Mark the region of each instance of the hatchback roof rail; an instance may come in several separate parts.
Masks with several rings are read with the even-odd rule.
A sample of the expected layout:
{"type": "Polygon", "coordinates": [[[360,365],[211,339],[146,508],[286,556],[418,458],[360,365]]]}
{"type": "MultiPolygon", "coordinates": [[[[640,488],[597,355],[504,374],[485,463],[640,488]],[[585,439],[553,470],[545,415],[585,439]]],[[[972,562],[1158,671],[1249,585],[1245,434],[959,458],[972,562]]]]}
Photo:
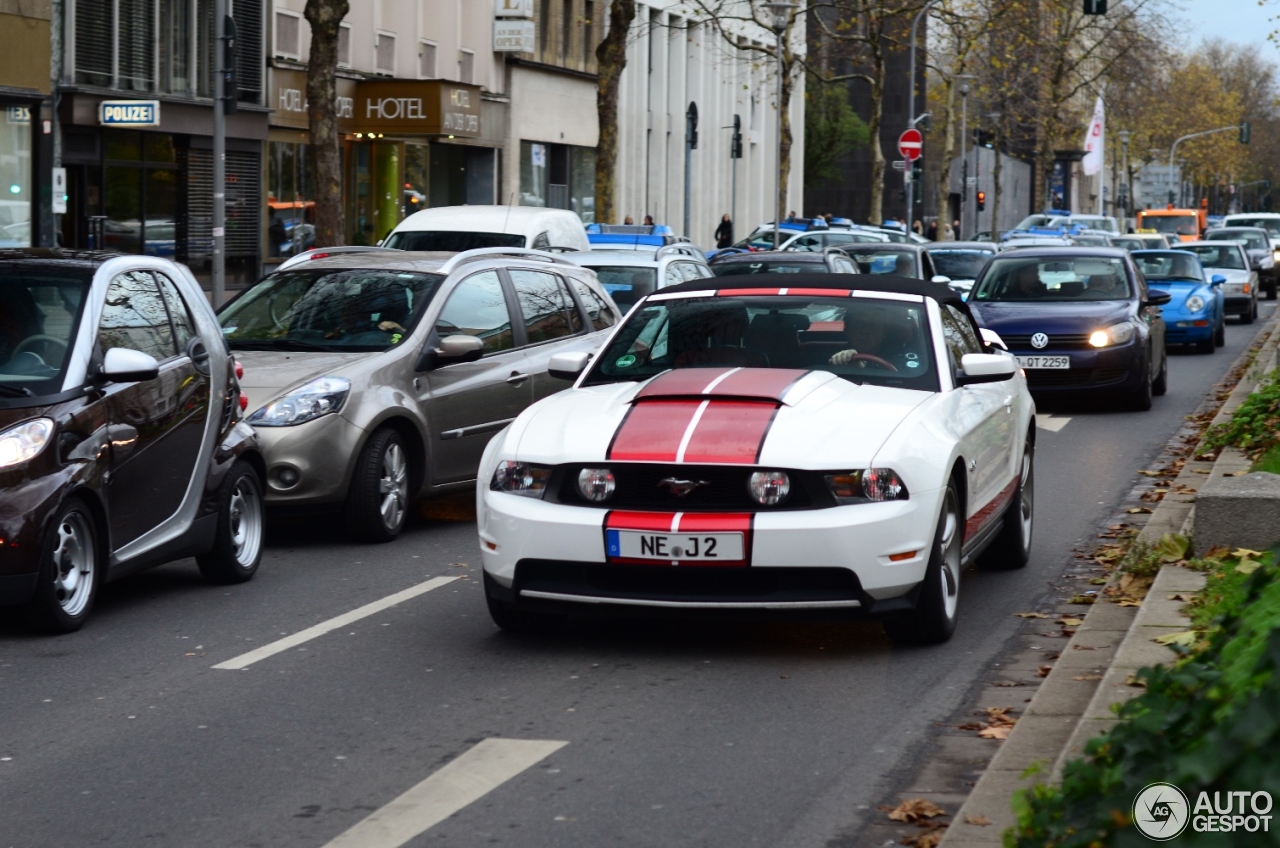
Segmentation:
{"type": "Polygon", "coordinates": [[[464,264],[505,257],[515,257],[574,267],[580,267],[559,254],[541,250],[513,247],[493,247],[489,248],[480,248],[459,252],[444,263],[439,272],[448,274],[464,264]]]}
{"type": "Polygon", "coordinates": [[[274,270],[279,271],[298,265],[310,260],[316,260],[330,257],[335,255],[385,251],[399,253],[405,252],[395,248],[375,246],[335,246],[333,247],[313,248],[299,253],[276,266],[274,270]]]}
{"type": "Polygon", "coordinates": [[[658,247],[653,257],[657,259],[665,255],[672,254],[690,257],[692,258],[696,249],[690,242],[678,242],[658,247]]]}

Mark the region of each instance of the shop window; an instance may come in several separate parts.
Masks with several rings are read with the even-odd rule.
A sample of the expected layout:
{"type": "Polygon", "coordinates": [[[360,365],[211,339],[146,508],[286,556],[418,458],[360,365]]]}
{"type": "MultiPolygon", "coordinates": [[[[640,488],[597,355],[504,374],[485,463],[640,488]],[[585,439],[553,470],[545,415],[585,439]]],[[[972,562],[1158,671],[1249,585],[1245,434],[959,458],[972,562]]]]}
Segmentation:
{"type": "Polygon", "coordinates": [[[275,41],[274,54],[278,57],[296,60],[300,58],[301,17],[293,13],[277,10],[275,14],[275,41]]]}
{"type": "Polygon", "coordinates": [[[474,84],[474,73],[475,55],[474,51],[464,49],[459,52],[459,81],[463,83],[474,84]]]}
{"type": "Polygon", "coordinates": [[[118,72],[117,87],[125,90],[150,91],[154,89],[155,4],[152,0],[117,0],[117,64],[118,72]]]}
{"type": "Polygon", "coordinates": [[[351,29],[349,25],[343,24],[339,27],[337,50],[337,60],[340,67],[351,67],[351,29]]]}
{"type": "Polygon", "coordinates": [[[77,0],[75,7],[75,43],[76,83],[108,87],[113,83],[114,51],[115,47],[114,28],[114,3],[110,0],[77,0]]]}
{"type": "Polygon", "coordinates": [[[543,62],[548,59],[551,47],[553,28],[553,5],[552,0],[541,0],[540,11],[537,22],[540,29],[539,43],[543,62]]]}
{"type": "Polygon", "coordinates": [[[571,60],[570,53],[575,17],[574,12],[574,0],[564,0],[562,8],[561,27],[561,40],[558,52],[561,60],[567,64],[571,60]]]}
{"type": "Polygon", "coordinates": [[[285,258],[315,247],[315,207],[310,168],[310,150],[307,144],[271,141],[268,145],[268,179],[267,192],[268,240],[267,257],[285,258]]]}
{"type": "Polygon", "coordinates": [[[547,170],[547,152],[549,145],[533,142],[521,141],[520,164],[520,205],[543,207],[547,206],[548,179],[547,170]]]}
{"type": "Polygon", "coordinates": [[[437,47],[434,43],[423,41],[419,43],[419,77],[422,79],[433,79],[437,77],[436,63],[437,47]]]}
{"type": "Polygon", "coordinates": [[[236,78],[236,97],[239,102],[258,104],[262,103],[265,61],[264,52],[264,5],[261,0],[233,0],[231,7],[237,27],[236,78]]]}
{"type": "Polygon", "coordinates": [[[596,154],[594,148],[584,147],[570,147],[570,207],[586,223],[594,222],[595,205],[594,200],[596,154]]]}
{"type": "Polygon", "coordinates": [[[595,55],[596,42],[594,32],[595,2],[591,0],[585,0],[584,4],[583,21],[583,65],[589,71],[592,67],[595,55]]]}
{"type": "Polygon", "coordinates": [[[0,126],[4,127],[0,135],[0,247],[25,247],[31,245],[32,164],[31,159],[32,119],[31,107],[11,105],[0,110],[0,126]]]}
{"type": "Polygon", "coordinates": [[[379,33],[376,38],[375,55],[375,68],[378,72],[395,75],[395,49],[396,41],[395,36],[384,33],[379,33]]]}
{"type": "Polygon", "coordinates": [[[424,144],[406,143],[404,156],[405,168],[405,180],[403,192],[403,213],[405,217],[427,208],[430,164],[430,147],[424,144]]]}

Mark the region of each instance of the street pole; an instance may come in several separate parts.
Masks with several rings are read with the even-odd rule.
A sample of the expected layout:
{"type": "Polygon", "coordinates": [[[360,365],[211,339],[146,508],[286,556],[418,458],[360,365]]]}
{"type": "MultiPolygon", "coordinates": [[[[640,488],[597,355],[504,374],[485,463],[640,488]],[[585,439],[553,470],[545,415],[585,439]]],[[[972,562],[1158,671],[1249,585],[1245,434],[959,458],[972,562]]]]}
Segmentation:
{"type": "MultiPolygon", "coordinates": [[[[1169,155],[1168,170],[1170,187],[1169,202],[1173,203],[1174,197],[1173,179],[1175,156],[1177,146],[1184,141],[1213,134],[1230,131],[1240,131],[1240,125],[1234,125],[1210,130],[1203,131],[1182,136],[1176,139],[1172,144],[1169,155]]],[[[1178,189],[1178,200],[1181,205],[1182,187],[1180,182],[1178,189]]]]}
{"type": "Polygon", "coordinates": [[[730,217],[732,223],[738,220],[736,203],[737,199],[737,164],[741,154],[741,122],[739,114],[735,114],[733,121],[730,152],[731,158],[731,198],[730,217]]]}
{"type": "Polygon", "coordinates": [[[698,110],[695,102],[690,102],[686,115],[686,122],[684,192],[684,235],[692,239],[691,220],[691,181],[692,151],[697,147],[697,136],[698,110]]]}
{"type": "Polygon", "coordinates": [[[962,99],[961,142],[962,175],[961,184],[961,200],[958,218],[960,222],[959,232],[954,233],[954,239],[961,242],[967,219],[966,211],[969,200],[968,181],[967,98],[969,90],[968,80],[976,77],[967,74],[956,77],[961,81],[960,90],[962,99]]]}
{"type": "MultiPolygon", "coordinates": [[[[915,110],[916,84],[916,54],[919,24],[928,11],[942,0],[929,0],[916,15],[913,21],[910,34],[909,59],[908,112],[908,128],[914,128],[916,123],[915,110]]],[[[911,233],[914,217],[914,180],[912,176],[912,169],[909,167],[904,170],[905,183],[906,217],[904,221],[907,231],[911,233]]],[[[908,167],[912,164],[908,161],[908,167]]]]}
{"type": "Polygon", "coordinates": [[[1122,220],[1128,218],[1128,210],[1131,203],[1130,196],[1131,191],[1129,174],[1127,169],[1128,165],[1128,147],[1130,132],[1122,129],[1118,134],[1122,148],[1121,181],[1118,194],[1119,194],[1121,216],[1122,220]]]}
{"type": "Polygon", "coordinates": [[[777,108],[778,106],[776,149],[776,161],[778,177],[775,190],[776,196],[776,216],[774,228],[773,249],[777,250],[780,246],[780,227],[784,217],[785,198],[782,191],[782,152],[784,67],[783,62],[783,49],[785,33],[789,23],[789,15],[798,4],[790,0],[771,0],[764,5],[773,13],[773,27],[776,37],[777,108]]]}
{"type": "Polygon", "coordinates": [[[227,14],[227,0],[214,0],[214,21],[217,28],[216,70],[214,76],[213,136],[212,215],[212,284],[211,301],[214,308],[220,307],[225,298],[225,188],[226,184],[225,163],[226,138],[224,104],[226,95],[225,76],[226,37],[224,26],[227,14]]]}

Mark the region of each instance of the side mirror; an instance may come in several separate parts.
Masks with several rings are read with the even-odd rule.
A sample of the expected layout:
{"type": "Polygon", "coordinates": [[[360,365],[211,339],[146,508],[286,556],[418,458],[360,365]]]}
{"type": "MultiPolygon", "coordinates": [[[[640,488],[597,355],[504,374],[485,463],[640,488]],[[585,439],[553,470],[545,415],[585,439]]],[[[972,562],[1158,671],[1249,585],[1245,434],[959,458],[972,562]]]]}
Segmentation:
{"type": "Polygon", "coordinates": [[[1001,382],[1012,378],[1019,368],[1017,360],[1002,354],[964,354],[961,363],[961,372],[956,381],[959,386],[983,383],[1001,382]]]}
{"type": "Polygon", "coordinates": [[[548,366],[548,374],[555,378],[567,380],[575,380],[584,370],[592,357],[592,353],[576,351],[556,353],[550,358],[548,366]]]}
{"type": "Polygon", "coordinates": [[[482,357],[484,346],[483,340],[477,337],[463,334],[455,334],[443,338],[434,352],[436,356],[448,363],[476,361],[482,357]]]}
{"type": "Polygon", "coordinates": [[[942,275],[935,275],[931,280],[931,282],[941,284],[949,284],[953,281],[949,277],[942,275]]]}
{"type": "Polygon", "coordinates": [[[1149,289],[1147,299],[1143,305],[1148,307],[1155,306],[1161,306],[1167,304],[1171,301],[1172,296],[1169,292],[1156,289],[1149,289]]]}
{"type": "Polygon", "coordinates": [[[112,348],[106,352],[99,374],[105,380],[116,383],[140,382],[155,379],[158,375],[159,365],[156,359],[146,353],[124,348],[112,348]]]}
{"type": "Polygon", "coordinates": [[[1215,275],[1211,277],[1210,283],[1211,287],[1217,287],[1227,283],[1227,278],[1222,275],[1215,275]]]}
{"type": "Polygon", "coordinates": [[[980,332],[982,340],[986,345],[999,348],[1008,351],[1008,347],[1003,341],[999,334],[992,330],[981,328],[980,332]]]}

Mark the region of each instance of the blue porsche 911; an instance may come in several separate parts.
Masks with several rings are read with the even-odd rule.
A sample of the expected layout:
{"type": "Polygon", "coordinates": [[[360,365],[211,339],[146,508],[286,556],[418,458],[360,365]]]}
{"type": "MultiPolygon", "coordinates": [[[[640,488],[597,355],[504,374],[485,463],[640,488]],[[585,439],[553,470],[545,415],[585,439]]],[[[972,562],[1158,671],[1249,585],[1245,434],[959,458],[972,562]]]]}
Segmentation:
{"type": "Polygon", "coordinates": [[[1109,397],[1132,409],[1150,409],[1153,395],[1163,395],[1168,387],[1164,321],[1159,307],[1170,301],[1170,293],[1149,287],[1126,250],[1107,247],[1026,247],[1002,252],[988,262],[972,288],[968,303],[980,326],[996,332],[1023,367],[1031,393],[1042,397],[1069,393],[1094,398],[1109,397]]]}
{"type": "Polygon", "coordinates": [[[1227,277],[1218,274],[1209,279],[1197,255],[1188,251],[1172,250],[1142,250],[1132,252],[1133,260],[1151,287],[1169,292],[1172,300],[1161,309],[1167,326],[1167,343],[1172,344],[1194,344],[1199,353],[1211,353],[1225,343],[1225,300],[1222,287],[1227,277]]]}

